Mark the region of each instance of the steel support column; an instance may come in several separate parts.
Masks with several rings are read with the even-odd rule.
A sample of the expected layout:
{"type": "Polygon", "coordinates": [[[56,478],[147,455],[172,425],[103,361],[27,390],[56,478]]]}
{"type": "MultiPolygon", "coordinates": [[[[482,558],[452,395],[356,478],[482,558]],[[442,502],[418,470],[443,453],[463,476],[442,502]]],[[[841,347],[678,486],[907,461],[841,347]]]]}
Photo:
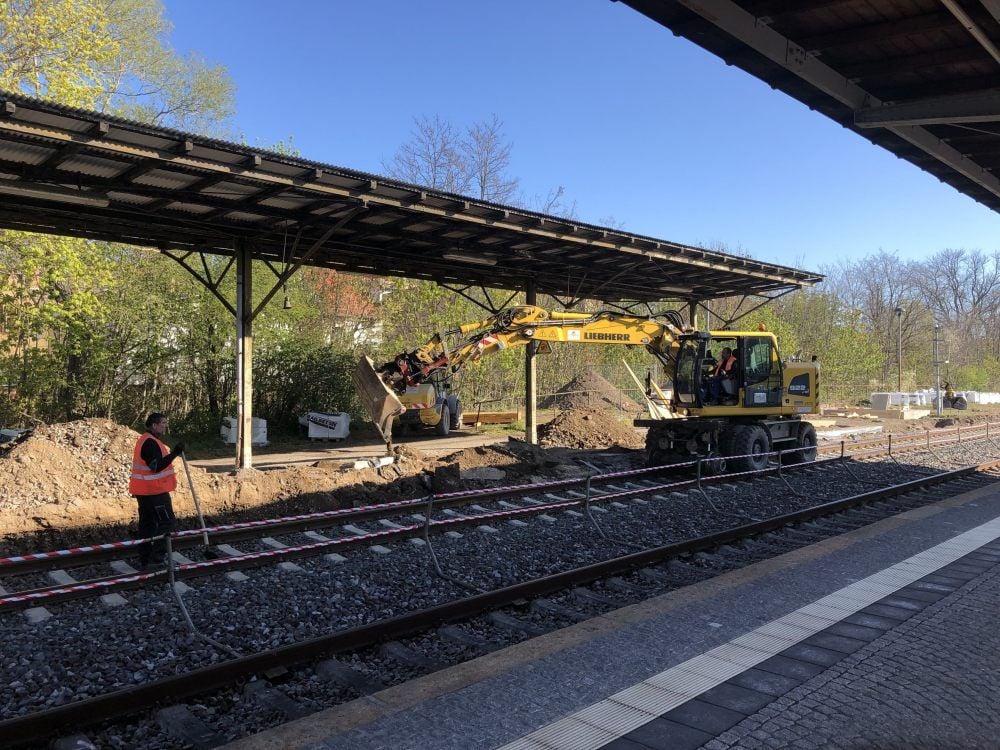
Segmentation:
{"type": "Polygon", "coordinates": [[[237,444],[236,470],[252,468],[252,352],[253,338],[252,329],[253,319],[252,286],[252,252],[245,242],[237,248],[237,287],[236,312],[237,334],[237,444]]]}
{"type": "MultiPolygon", "coordinates": [[[[536,356],[537,342],[531,342],[526,346],[525,361],[525,440],[531,444],[537,444],[537,415],[536,411],[537,395],[536,368],[536,356]]],[[[536,283],[534,279],[528,279],[526,283],[525,300],[527,305],[537,305],[536,283]]]]}

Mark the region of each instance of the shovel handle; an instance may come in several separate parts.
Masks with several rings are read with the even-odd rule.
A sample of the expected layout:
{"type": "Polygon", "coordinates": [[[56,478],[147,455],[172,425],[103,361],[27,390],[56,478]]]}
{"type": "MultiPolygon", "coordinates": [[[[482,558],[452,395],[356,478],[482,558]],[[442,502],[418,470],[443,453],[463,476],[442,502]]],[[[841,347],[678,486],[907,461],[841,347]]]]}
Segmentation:
{"type": "Polygon", "coordinates": [[[185,453],[182,451],[180,455],[188,482],[194,501],[197,513],[202,530],[203,546],[209,547],[209,542],[206,527],[195,488],[186,459],[185,453]]]}

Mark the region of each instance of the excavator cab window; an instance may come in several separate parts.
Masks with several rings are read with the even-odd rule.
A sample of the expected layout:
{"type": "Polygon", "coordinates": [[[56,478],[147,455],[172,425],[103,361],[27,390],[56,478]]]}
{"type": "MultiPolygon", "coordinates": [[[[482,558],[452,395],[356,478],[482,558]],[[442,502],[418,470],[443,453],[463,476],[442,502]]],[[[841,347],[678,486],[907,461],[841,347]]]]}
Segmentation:
{"type": "Polygon", "coordinates": [[[697,405],[700,401],[701,376],[703,363],[705,356],[705,340],[685,340],[680,343],[677,356],[674,383],[674,402],[682,405],[691,406],[697,405]]]}
{"type": "Polygon", "coordinates": [[[782,394],[782,378],[781,363],[773,339],[769,336],[746,338],[743,345],[744,359],[745,407],[759,407],[780,405],[782,394]]]}

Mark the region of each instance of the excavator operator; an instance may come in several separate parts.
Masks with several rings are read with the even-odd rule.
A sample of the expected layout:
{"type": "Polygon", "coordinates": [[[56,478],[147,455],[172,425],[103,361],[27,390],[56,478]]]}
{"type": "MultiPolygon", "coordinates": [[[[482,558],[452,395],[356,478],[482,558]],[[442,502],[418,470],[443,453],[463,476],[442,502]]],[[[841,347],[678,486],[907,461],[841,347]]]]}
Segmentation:
{"type": "Polygon", "coordinates": [[[714,371],[707,381],[707,394],[706,405],[714,405],[719,404],[723,396],[723,381],[733,379],[736,358],[729,347],[724,347],[714,371]]]}

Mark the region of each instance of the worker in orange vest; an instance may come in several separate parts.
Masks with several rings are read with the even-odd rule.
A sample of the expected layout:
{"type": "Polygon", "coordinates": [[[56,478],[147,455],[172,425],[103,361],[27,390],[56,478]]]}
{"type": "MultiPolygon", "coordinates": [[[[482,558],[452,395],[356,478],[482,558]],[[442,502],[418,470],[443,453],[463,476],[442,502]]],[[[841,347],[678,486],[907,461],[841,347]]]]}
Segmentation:
{"type": "Polygon", "coordinates": [[[720,359],[713,373],[708,379],[708,391],[706,404],[711,405],[718,404],[723,396],[723,389],[722,384],[723,380],[732,379],[735,375],[734,369],[736,364],[736,358],[729,347],[722,348],[720,359]]]}
{"type": "Polygon", "coordinates": [[[138,549],[140,565],[144,568],[163,565],[165,561],[165,547],[162,536],[174,530],[175,522],[170,493],[177,487],[176,478],[172,463],[184,450],[183,443],[177,443],[171,452],[160,439],[166,431],[169,421],[163,413],[155,412],[148,416],[145,423],[147,431],[139,437],[134,447],[129,492],[137,499],[139,524],[138,533],[140,538],[154,538],[154,541],[141,544],[138,549]]]}

